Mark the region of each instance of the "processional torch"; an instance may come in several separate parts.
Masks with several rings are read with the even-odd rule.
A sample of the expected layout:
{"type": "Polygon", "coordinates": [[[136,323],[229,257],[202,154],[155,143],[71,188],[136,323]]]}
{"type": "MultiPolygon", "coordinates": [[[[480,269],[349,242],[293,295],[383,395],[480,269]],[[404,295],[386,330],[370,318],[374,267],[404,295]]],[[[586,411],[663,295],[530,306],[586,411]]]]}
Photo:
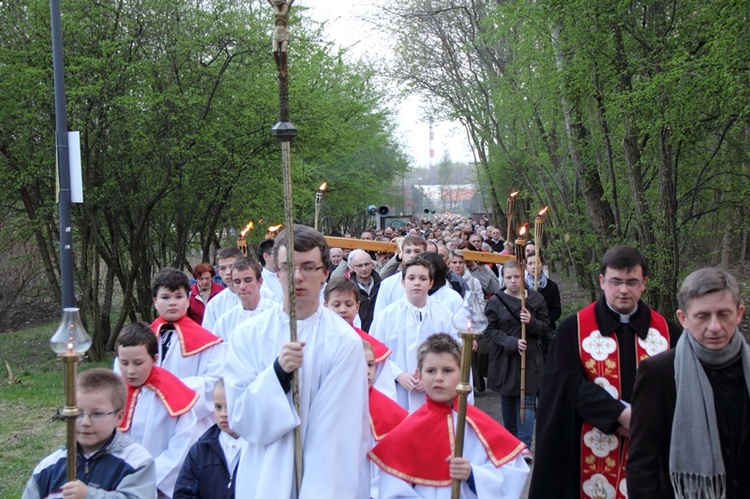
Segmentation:
{"type": "Polygon", "coordinates": [[[535,249],[534,284],[534,290],[538,292],[538,282],[541,269],[541,252],[543,240],[543,225],[544,223],[543,218],[549,208],[546,205],[538,214],[535,220],[535,230],[534,239],[535,249]]]}
{"type": "MultiPolygon", "coordinates": [[[[528,230],[526,222],[519,230],[518,238],[515,242],[515,254],[520,266],[521,282],[521,310],[525,309],[526,301],[525,270],[525,236],[528,230]]],[[[524,424],[525,414],[526,370],[526,349],[521,354],[520,396],[520,422],[524,424]]],[[[521,320],[521,340],[526,342],[526,324],[521,320]]]]}
{"type": "Polygon", "coordinates": [[[519,195],[519,191],[512,191],[507,199],[506,215],[507,227],[507,233],[506,242],[510,244],[511,238],[511,233],[512,215],[514,203],[515,198],[519,195]]]}
{"type": "MultiPolygon", "coordinates": [[[[454,315],[452,319],[452,324],[459,332],[462,342],[462,353],[460,381],[456,388],[458,395],[459,402],[454,451],[453,457],[462,457],[463,451],[466,421],[467,403],[467,398],[472,389],[468,379],[471,367],[471,359],[473,342],[483,333],[487,326],[488,322],[476,293],[470,291],[467,292],[461,307],[454,315]]],[[[452,480],[452,499],[459,499],[461,480],[452,480]]]]}
{"type": "MultiPolygon", "coordinates": [[[[294,0],[267,0],[273,9],[275,26],[273,34],[272,51],[277,68],[279,87],[279,120],[272,128],[271,133],[279,142],[281,146],[285,224],[287,239],[287,266],[290,342],[297,342],[296,302],[294,293],[295,283],[293,216],[291,165],[290,145],[297,133],[296,127],[291,123],[289,113],[289,91],[288,87],[287,54],[290,37],[288,30],[289,14],[294,0]]],[[[302,473],[303,469],[302,454],[301,425],[294,428],[294,449],[296,492],[299,496],[302,481],[302,473]]],[[[300,411],[299,379],[298,370],[293,371],[292,390],[294,405],[298,415],[300,411]]]]}
{"type": "Polygon", "coordinates": [[[51,349],[57,354],[64,364],[64,383],[65,405],[61,414],[66,421],[66,445],[67,449],[66,474],[66,482],[77,481],[76,464],[76,421],[82,411],[77,407],[76,390],[76,365],[91,346],[92,342],[82,325],[78,308],[64,308],[62,320],[59,327],[50,340],[51,349]]]}

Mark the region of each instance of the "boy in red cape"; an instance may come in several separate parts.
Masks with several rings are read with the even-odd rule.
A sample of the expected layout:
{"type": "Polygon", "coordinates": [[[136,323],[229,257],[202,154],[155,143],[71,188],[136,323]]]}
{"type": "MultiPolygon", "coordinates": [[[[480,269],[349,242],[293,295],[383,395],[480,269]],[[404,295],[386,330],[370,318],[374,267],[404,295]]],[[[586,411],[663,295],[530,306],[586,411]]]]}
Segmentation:
{"type": "MultiPolygon", "coordinates": [[[[408,416],[408,412],[394,401],[372,386],[376,370],[376,356],[373,346],[364,339],[363,344],[365,352],[365,359],[367,363],[367,376],[369,391],[369,409],[371,437],[371,448],[385,437],[391,430],[397,426],[408,416]]],[[[380,469],[371,461],[371,487],[370,498],[378,499],[379,491],[380,469]]]]}
{"type": "Polygon", "coordinates": [[[362,340],[368,343],[372,348],[375,360],[375,371],[370,386],[374,386],[378,391],[395,401],[397,396],[395,386],[396,373],[400,373],[400,369],[389,358],[392,352],[387,346],[363,330],[354,325],[354,320],[357,315],[360,304],[359,300],[360,296],[359,288],[353,281],[343,277],[337,277],[330,280],[324,289],[324,306],[332,310],[345,320],[356,332],[362,340]]]}
{"type": "Polygon", "coordinates": [[[396,427],[368,454],[382,470],[379,487],[379,499],[407,498],[446,499],[451,498],[451,484],[453,479],[461,480],[461,497],[466,499],[503,498],[517,498],[521,495],[530,469],[521,456],[524,445],[491,417],[471,405],[467,407],[466,428],[463,457],[452,457],[456,421],[457,395],[456,387],[460,380],[460,346],[449,334],[439,333],[430,336],[418,349],[418,371],[427,396],[426,403],[396,427]]]}
{"type": "Polygon", "coordinates": [[[157,365],[158,354],[156,337],[145,322],[136,322],[127,326],[120,332],[116,344],[120,371],[127,388],[127,394],[123,418],[117,429],[147,449],[154,458],[156,473],[156,483],[160,497],[172,497],[176,480],[185,458],[191,446],[208,427],[208,417],[198,421],[194,409],[201,396],[178,379],[175,375],[157,365]]]}

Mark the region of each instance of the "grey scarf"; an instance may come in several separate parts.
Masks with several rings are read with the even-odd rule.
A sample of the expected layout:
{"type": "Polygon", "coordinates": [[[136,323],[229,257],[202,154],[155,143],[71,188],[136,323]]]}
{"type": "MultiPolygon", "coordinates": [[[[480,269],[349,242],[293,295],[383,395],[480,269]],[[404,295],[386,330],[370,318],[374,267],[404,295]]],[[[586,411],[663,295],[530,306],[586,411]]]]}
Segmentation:
{"type": "Polygon", "coordinates": [[[697,498],[718,499],[726,497],[726,477],[720,443],[712,389],[702,365],[712,368],[722,368],[733,364],[741,356],[746,385],[750,382],[750,349],[737,329],[728,345],[720,351],[705,349],[686,329],[677,344],[674,365],[677,396],[671,436],[669,470],[676,498],[697,498]]]}
{"type": "MultiPolygon", "coordinates": [[[[527,271],[525,274],[525,281],[527,289],[534,289],[534,274],[527,271]]],[[[547,283],[547,277],[542,271],[539,276],[538,289],[542,289],[546,287],[547,283]]]]}

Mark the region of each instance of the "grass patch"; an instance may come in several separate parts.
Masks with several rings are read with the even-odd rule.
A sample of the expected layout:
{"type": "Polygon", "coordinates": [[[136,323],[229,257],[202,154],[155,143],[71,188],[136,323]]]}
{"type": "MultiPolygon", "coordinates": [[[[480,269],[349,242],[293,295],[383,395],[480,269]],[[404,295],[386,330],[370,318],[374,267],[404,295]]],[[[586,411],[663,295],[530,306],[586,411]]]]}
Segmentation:
{"type": "MultiPolygon", "coordinates": [[[[56,330],[60,322],[53,322],[22,331],[0,334],[0,433],[0,497],[20,497],[33,469],[41,459],[65,443],[65,422],[53,421],[53,417],[64,404],[63,368],[49,346],[49,339],[56,330]],[[6,367],[6,361],[12,373],[13,381],[6,367]]],[[[111,368],[112,360],[107,359],[99,363],[83,362],[78,365],[79,371],[95,367],[111,368]]]]}

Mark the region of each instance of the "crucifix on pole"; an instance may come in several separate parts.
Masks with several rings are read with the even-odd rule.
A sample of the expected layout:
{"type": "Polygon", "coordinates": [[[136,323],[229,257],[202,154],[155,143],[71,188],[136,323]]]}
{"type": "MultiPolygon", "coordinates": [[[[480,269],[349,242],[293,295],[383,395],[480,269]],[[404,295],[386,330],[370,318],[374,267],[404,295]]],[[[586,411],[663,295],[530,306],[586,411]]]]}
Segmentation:
{"type": "MultiPolygon", "coordinates": [[[[281,144],[284,203],[285,230],[287,231],[287,268],[294,269],[294,249],[292,189],[290,145],[297,133],[297,128],[290,122],[287,62],[288,48],[290,38],[288,29],[289,15],[294,0],[267,0],[273,9],[275,26],[273,34],[272,51],[277,68],[279,87],[279,120],[272,128],[271,133],[281,144]]],[[[294,285],[295,271],[287,273],[289,296],[289,308],[290,342],[297,342],[296,303],[294,293],[294,285]]],[[[296,490],[298,495],[301,487],[303,466],[302,453],[301,428],[299,424],[294,431],[294,451],[296,490]]],[[[293,371],[292,390],[295,411],[300,412],[299,375],[297,370],[293,371]]]]}

